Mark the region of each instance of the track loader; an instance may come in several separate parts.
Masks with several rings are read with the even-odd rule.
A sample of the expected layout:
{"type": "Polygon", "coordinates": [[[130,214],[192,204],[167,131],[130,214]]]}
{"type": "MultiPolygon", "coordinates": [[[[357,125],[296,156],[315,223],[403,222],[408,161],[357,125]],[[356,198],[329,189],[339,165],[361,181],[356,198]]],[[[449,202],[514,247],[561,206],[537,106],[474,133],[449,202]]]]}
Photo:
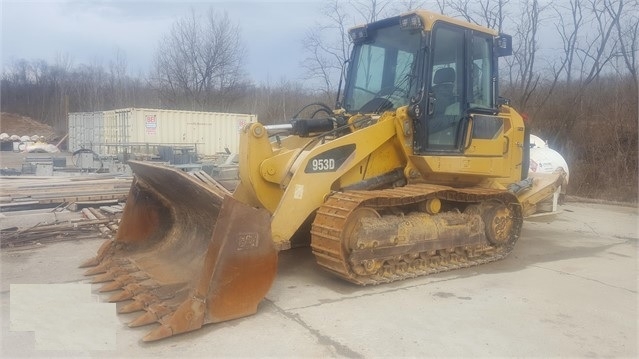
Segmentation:
{"type": "Polygon", "coordinates": [[[357,285],[372,285],[492,262],[508,256],[518,239],[524,217],[536,211],[535,204],[553,194],[565,178],[561,172],[528,178],[529,138],[523,118],[498,95],[498,58],[512,53],[511,37],[486,28],[425,11],[415,11],[350,29],[353,48],[335,108],[316,103],[314,114],[279,125],[247,124],[240,132],[239,185],[232,194],[215,182],[156,164],[130,161],[134,179],[116,237],[103,243],[96,256],[83,263],[96,282],[105,282],[100,292],[116,291],[108,300],[120,302],[119,312],[142,312],[129,326],[159,323],[143,340],[151,341],[200,328],[204,324],[220,322],[254,314],[273,282],[277,268],[277,252],[308,240],[319,267],[357,285]]]}

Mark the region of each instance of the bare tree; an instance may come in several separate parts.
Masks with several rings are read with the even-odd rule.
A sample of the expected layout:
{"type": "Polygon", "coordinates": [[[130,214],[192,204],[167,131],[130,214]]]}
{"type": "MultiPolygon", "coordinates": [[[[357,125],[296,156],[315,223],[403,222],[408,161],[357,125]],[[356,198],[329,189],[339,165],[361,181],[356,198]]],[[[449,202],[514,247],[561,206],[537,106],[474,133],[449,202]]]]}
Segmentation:
{"type": "Polygon", "coordinates": [[[112,97],[111,101],[116,108],[120,108],[126,106],[128,95],[126,92],[127,88],[124,83],[127,81],[127,61],[125,53],[119,48],[115,50],[115,56],[109,63],[109,92],[112,97]]]}
{"type": "Polygon", "coordinates": [[[581,76],[580,80],[583,87],[599,77],[600,73],[610,62],[614,58],[616,45],[618,40],[612,36],[617,26],[624,7],[624,0],[589,0],[589,10],[594,17],[596,28],[595,36],[589,40],[585,46],[578,49],[578,56],[581,62],[581,76]]]}
{"type": "Polygon", "coordinates": [[[420,9],[428,7],[427,6],[426,1],[412,0],[402,0],[398,2],[397,2],[391,11],[398,13],[411,11],[412,10],[420,9]]]}
{"type": "Polygon", "coordinates": [[[565,74],[566,83],[570,84],[572,80],[574,58],[578,42],[578,36],[582,30],[582,25],[584,20],[583,11],[582,0],[569,0],[567,8],[561,5],[553,4],[553,9],[559,20],[554,26],[562,41],[563,47],[563,53],[560,59],[558,68],[554,68],[554,76],[555,82],[559,79],[562,74],[565,74]],[[564,13],[568,10],[568,16],[564,13]]]}
{"type": "Polygon", "coordinates": [[[501,32],[504,24],[505,18],[507,14],[505,9],[510,0],[437,0],[440,11],[443,14],[447,13],[451,16],[459,16],[469,22],[495,29],[501,32]],[[445,9],[450,8],[450,13],[445,9]]]}
{"type": "Polygon", "coordinates": [[[211,9],[204,19],[193,11],[190,15],[176,21],[171,30],[162,40],[157,51],[151,80],[159,92],[162,99],[176,106],[197,110],[208,109],[236,86],[242,80],[245,49],[241,39],[239,26],[231,23],[227,14],[220,16],[211,9]]]}
{"type": "MultiPolygon", "coordinates": [[[[554,26],[562,42],[562,48],[563,52],[559,59],[554,61],[551,67],[552,77],[550,84],[546,86],[541,98],[536,104],[534,110],[535,115],[541,112],[557,88],[561,81],[565,82],[566,87],[570,87],[572,80],[574,58],[578,43],[578,37],[582,29],[582,25],[584,20],[583,11],[583,0],[569,0],[568,7],[563,3],[550,4],[551,8],[557,16],[558,22],[554,26]]],[[[561,126],[569,126],[573,124],[569,120],[562,122],[561,126]]],[[[575,103],[577,98],[573,97],[570,102],[575,103]]],[[[557,134],[558,130],[553,133],[557,134]]]]}
{"type": "Polygon", "coordinates": [[[515,88],[518,95],[517,104],[521,110],[526,110],[529,99],[538,86],[540,78],[540,74],[536,71],[535,64],[537,52],[539,48],[538,41],[538,34],[540,23],[540,16],[546,7],[540,5],[538,0],[523,0],[520,5],[521,13],[520,17],[515,27],[513,57],[505,59],[510,68],[510,86],[515,88]]]}
{"type": "Polygon", "coordinates": [[[306,69],[307,78],[321,82],[322,86],[321,92],[326,102],[331,99],[336,90],[336,83],[341,73],[343,66],[349,55],[350,41],[347,30],[352,26],[375,21],[392,13],[409,10],[418,3],[411,1],[404,1],[400,3],[394,3],[390,0],[333,0],[321,10],[324,17],[322,22],[309,29],[304,39],[304,47],[307,54],[301,65],[306,69]],[[400,6],[399,8],[390,5],[400,6]]]}
{"type": "Polygon", "coordinates": [[[471,10],[471,0],[449,0],[447,3],[451,10],[450,16],[455,16],[463,18],[465,21],[473,23],[478,23],[473,17],[471,10]]]}
{"type": "Polygon", "coordinates": [[[326,101],[330,100],[332,94],[335,90],[335,80],[339,75],[344,63],[348,57],[349,47],[349,41],[347,31],[347,24],[350,18],[343,6],[342,2],[335,0],[325,6],[322,12],[327,19],[324,24],[318,25],[308,30],[304,40],[304,46],[307,56],[302,63],[307,75],[307,79],[317,80],[322,83],[321,92],[326,101]]]}
{"type": "Polygon", "coordinates": [[[355,12],[359,14],[358,18],[362,20],[367,23],[373,22],[378,20],[382,14],[384,14],[390,3],[389,1],[385,0],[352,0],[351,6],[355,12]]]}
{"type": "Polygon", "coordinates": [[[505,11],[505,8],[509,1],[510,0],[499,0],[495,1],[487,0],[483,0],[478,3],[480,4],[482,17],[487,27],[495,29],[501,33],[503,29],[505,18],[507,15],[505,11]]]}
{"type": "Polygon", "coordinates": [[[440,14],[446,14],[447,12],[447,6],[449,1],[447,0],[436,0],[436,4],[440,14]]]}
{"type": "Polygon", "coordinates": [[[626,67],[633,79],[633,82],[636,86],[638,81],[637,68],[637,57],[639,50],[639,43],[637,38],[639,34],[639,1],[633,0],[627,4],[627,9],[621,14],[622,18],[616,22],[616,28],[619,44],[619,49],[620,55],[623,60],[626,67]]]}

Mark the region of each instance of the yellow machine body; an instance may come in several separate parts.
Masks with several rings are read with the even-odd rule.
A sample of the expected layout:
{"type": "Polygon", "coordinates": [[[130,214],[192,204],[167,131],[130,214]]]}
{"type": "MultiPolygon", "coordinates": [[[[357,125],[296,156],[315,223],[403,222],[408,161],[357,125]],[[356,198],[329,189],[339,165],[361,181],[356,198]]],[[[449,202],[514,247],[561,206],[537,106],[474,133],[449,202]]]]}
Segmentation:
{"type": "Polygon", "coordinates": [[[372,285],[491,262],[509,254],[518,238],[524,216],[537,212],[536,205],[563,185],[563,173],[528,179],[528,136],[523,118],[497,95],[497,59],[511,50],[510,38],[479,26],[424,11],[417,11],[354,28],[349,32],[354,44],[343,93],[334,109],[320,104],[324,117],[295,118],[287,125],[248,124],[240,131],[239,184],[232,194],[207,176],[188,174],[173,168],[145,162],[129,162],[135,176],[116,238],[104,242],[96,257],[83,263],[96,282],[107,282],[100,291],[118,291],[109,300],[123,303],[119,312],[145,311],[131,326],[161,323],[143,339],[148,342],[199,328],[204,325],[254,314],[275,278],[278,251],[309,242],[319,266],[344,279],[360,285],[372,285]]]}

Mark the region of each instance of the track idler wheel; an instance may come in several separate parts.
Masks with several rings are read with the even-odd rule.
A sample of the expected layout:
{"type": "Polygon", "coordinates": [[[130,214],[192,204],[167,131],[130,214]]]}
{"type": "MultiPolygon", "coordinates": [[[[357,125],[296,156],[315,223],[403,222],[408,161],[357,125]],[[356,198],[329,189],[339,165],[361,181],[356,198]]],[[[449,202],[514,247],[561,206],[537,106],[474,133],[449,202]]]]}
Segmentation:
{"type": "Polygon", "coordinates": [[[482,218],[486,227],[486,236],[489,242],[497,247],[513,245],[518,236],[516,229],[515,217],[513,211],[503,203],[499,202],[490,202],[482,206],[482,218]]]}

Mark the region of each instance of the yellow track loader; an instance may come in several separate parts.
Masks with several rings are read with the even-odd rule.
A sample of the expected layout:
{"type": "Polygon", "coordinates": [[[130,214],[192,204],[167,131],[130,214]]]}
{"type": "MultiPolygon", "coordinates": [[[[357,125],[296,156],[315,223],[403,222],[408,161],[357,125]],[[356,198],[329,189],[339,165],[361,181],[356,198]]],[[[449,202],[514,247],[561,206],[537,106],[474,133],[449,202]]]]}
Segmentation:
{"type": "Polygon", "coordinates": [[[523,218],[536,211],[535,204],[553,194],[564,181],[564,173],[528,178],[529,136],[521,116],[498,96],[498,58],[512,53],[511,37],[486,28],[425,11],[416,11],[350,29],[353,48],[335,108],[318,103],[312,115],[279,125],[247,124],[240,133],[239,185],[232,194],[218,184],[165,166],[142,162],[129,162],[135,176],[116,238],[104,242],[96,257],[83,263],[96,282],[107,282],[99,291],[116,291],[109,301],[128,301],[119,307],[119,312],[143,312],[130,326],[160,323],[142,340],[151,341],[200,328],[203,324],[220,322],[253,314],[273,283],[277,268],[277,252],[308,240],[319,267],[358,285],[373,285],[495,261],[509,255],[520,234],[523,218]]]}

